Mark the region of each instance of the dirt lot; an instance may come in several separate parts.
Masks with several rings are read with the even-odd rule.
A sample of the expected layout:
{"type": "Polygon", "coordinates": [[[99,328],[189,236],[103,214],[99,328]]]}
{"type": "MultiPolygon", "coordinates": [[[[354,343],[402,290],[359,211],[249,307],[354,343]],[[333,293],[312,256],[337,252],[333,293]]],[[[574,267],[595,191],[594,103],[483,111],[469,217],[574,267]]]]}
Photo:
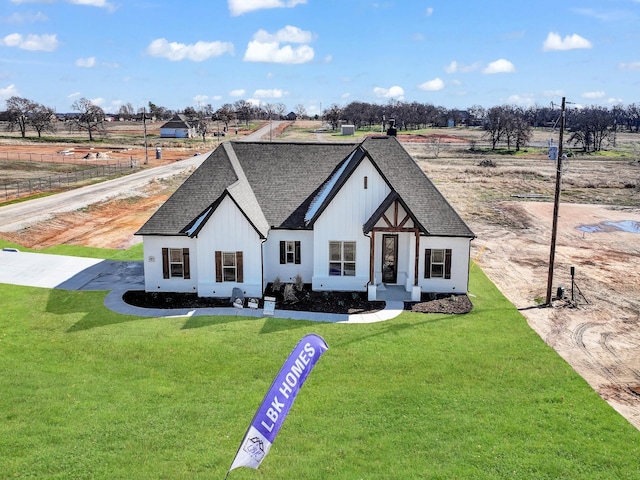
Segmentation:
{"type": "MultiPolygon", "coordinates": [[[[640,316],[640,165],[636,158],[608,160],[579,157],[568,160],[563,176],[563,194],[560,208],[553,292],[561,285],[566,288],[566,299],[553,301],[553,307],[539,308],[546,296],[556,166],[539,153],[526,157],[474,155],[451,142],[450,147],[434,150],[433,141],[418,138],[404,143],[407,149],[476,233],[472,251],[473,259],[520,310],[533,329],[571,365],[605,399],[634,425],[640,428],[640,316]],[[572,301],[570,266],[575,267],[574,303],[572,301]],[[480,161],[488,159],[496,166],[480,167],[480,161]]],[[[39,248],[62,243],[104,247],[125,248],[140,240],[132,235],[180,183],[183,177],[166,182],[155,182],[133,197],[93,206],[85,210],[64,215],[21,231],[0,233],[1,237],[29,247],[39,248]]],[[[307,140],[318,140],[316,134],[307,140]]]]}

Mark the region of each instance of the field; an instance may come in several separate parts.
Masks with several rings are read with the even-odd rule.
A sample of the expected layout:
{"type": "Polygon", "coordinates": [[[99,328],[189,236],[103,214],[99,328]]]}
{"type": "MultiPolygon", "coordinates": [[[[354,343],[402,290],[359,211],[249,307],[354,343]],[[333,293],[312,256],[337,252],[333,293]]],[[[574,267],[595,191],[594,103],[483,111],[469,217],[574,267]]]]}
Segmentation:
{"type": "MultiPolygon", "coordinates": [[[[636,353],[640,345],[639,319],[640,305],[640,248],[637,226],[640,221],[640,168],[637,145],[640,139],[635,135],[619,136],[615,151],[596,155],[573,155],[565,163],[560,211],[553,292],[561,285],[566,288],[566,299],[554,301],[552,308],[540,308],[546,295],[555,180],[555,164],[546,159],[546,149],[533,147],[521,152],[490,152],[483,148],[480,133],[467,129],[445,129],[400,137],[405,146],[478,236],[472,247],[472,258],[527,319],[531,328],[552,347],[590,384],[593,389],[636,427],[640,428],[640,362],[636,353]],[[572,266],[576,268],[573,297],[570,271],[572,266]]],[[[93,206],[17,232],[1,232],[0,237],[27,247],[42,248],[62,243],[102,247],[125,248],[140,240],[132,235],[182,180],[178,178],[170,182],[156,182],[130,198],[93,206]]],[[[316,132],[318,125],[303,124],[287,129],[281,138],[293,141],[354,141],[353,137],[316,132]]],[[[543,146],[556,132],[537,131],[533,144],[543,146]]]]}
{"type": "Polygon", "coordinates": [[[251,419],[280,366],[295,344],[307,333],[321,334],[329,346],[302,389],[272,449],[257,472],[245,468],[232,471],[228,479],[434,479],[438,478],[527,479],[634,479],[640,477],[640,432],[599,398],[588,385],[531,330],[525,320],[476,267],[471,274],[474,310],[466,315],[432,315],[409,312],[387,322],[364,325],[344,325],[237,316],[221,317],[141,318],[117,314],[103,307],[105,292],[49,290],[0,284],[0,478],[95,479],[223,479],[251,419]]]}

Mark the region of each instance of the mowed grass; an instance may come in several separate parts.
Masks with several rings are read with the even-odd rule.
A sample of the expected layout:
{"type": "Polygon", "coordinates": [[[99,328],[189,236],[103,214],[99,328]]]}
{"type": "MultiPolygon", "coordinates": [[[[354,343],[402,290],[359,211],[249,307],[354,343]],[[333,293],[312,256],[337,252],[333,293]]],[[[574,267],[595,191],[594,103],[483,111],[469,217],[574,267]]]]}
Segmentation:
{"type": "Polygon", "coordinates": [[[242,468],[231,472],[228,479],[460,479],[464,478],[571,479],[640,478],[640,433],[605,402],[551,349],[528,327],[526,322],[476,266],[471,275],[474,311],[462,316],[405,313],[391,321],[361,326],[245,317],[140,318],[113,313],[103,306],[105,292],[78,292],[0,285],[0,478],[101,479],[223,479],[259,403],[291,349],[307,332],[322,335],[330,347],[310,375],[270,452],[258,471],[242,468]]]}

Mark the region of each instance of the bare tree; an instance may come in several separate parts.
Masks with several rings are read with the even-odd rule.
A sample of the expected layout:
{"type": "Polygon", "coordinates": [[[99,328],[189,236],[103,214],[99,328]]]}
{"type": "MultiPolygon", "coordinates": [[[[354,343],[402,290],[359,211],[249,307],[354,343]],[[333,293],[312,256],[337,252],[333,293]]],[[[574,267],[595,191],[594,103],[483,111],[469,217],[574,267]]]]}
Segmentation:
{"type": "Polygon", "coordinates": [[[295,112],[298,119],[302,119],[306,117],[307,117],[307,113],[306,109],[303,104],[297,104],[295,107],[295,112]]]}
{"type": "Polygon", "coordinates": [[[237,117],[240,121],[244,121],[247,126],[248,126],[251,119],[253,115],[254,109],[250,103],[245,100],[239,100],[234,103],[234,107],[237,117]]]}
{"type": "Polygon", "coordinates": [[[104,122],[105,116],[104,110],[99,106],[94,104],[89,100],[85,98],[81,98],[72,104],[72,109],[81,113],[77,121],[77,125],[80,130],[86,130],[89,135],[89,140],[93,142],[93,133],[96,132],[103,136],[106,135],[106,131],[104,122]]]}
{"type": "Polygon", "coordinates": [[[228,103],[223,105],[215,112],[214,117],[217,120],[222,122],[228,128],[230,122],[236,119],[236,114],[234,109],[231,104],[228,103]]]}
{"type": "Polygon", "coordinates": [[[328,109],[323,111],[323,118],[331,125],[332,131],[337,129],[342,116],[342,109],[336,104],[332,104],[328,109]]]}
{"type": "Polygon", "coordinates": [[[30,120],[30,124],[37,132],[40,139],[43,131],[55,132],[54,122],[55,114],[53,109],[40,104],[34,104],[30,120]]]}
{"type": "Polygon", "coordinates": [[[125,104],[120,106],[118,113],[118,115],[126,120],[131,120],[134,116],[136,112],[132,104],[131,103],[127,103],[125,104]]]}
{"type": "Polygon", "coordinates": [[[31,100],[21,97],[13,96],[6,99],[7,111],[9,120],[8,127],[10,131],[17,127],[21,134],[22,138],[26,138],[26,129],[29,124],[31,115],[35,104],[31,100]]]}

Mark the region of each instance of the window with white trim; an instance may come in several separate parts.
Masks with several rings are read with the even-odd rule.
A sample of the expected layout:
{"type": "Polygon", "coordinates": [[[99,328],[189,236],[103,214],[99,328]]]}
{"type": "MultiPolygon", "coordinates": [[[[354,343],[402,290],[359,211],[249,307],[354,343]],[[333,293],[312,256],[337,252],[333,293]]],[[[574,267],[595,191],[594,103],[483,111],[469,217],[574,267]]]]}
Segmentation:
{"type": "Polygon", "coordinates": [[[163,279],[176,278],[190,279],[189,250],[188,248],[170,248],[164,247],[162,250],[163,279]]]}
{"type": "Polygon", "coordinates": [[[222,252],[222,259],[223,281],[228,282],[235,282],[237,279],[237,271],[236,252],[222,252]]]}
{"type": "Polygon", "coordinates": [[[425,249],[425,278],[438,278],[451,279],[451,265],[452,249],[425,249]]]}
{"type": "Polygon", "coordinates": [[[329,244],[329,276],[355,276],[356,268],[356,242],[331,241],[329,244]]]}

